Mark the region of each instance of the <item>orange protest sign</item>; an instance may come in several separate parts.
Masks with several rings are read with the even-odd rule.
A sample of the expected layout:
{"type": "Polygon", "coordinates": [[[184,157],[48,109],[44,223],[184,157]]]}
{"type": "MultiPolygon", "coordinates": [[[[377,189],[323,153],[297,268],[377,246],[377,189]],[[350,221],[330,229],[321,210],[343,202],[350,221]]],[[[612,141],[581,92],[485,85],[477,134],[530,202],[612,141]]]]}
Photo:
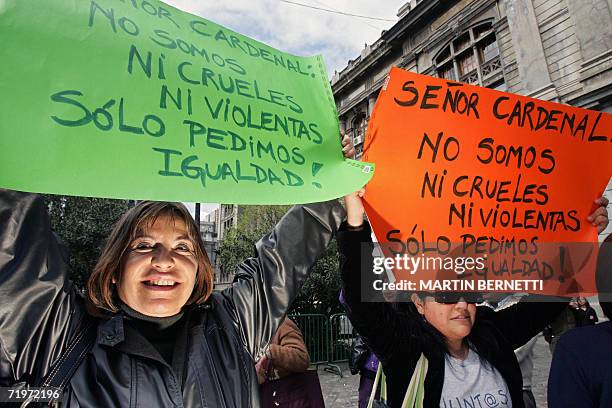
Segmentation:
{"type": "Polygon", "coordinates": [[[606,114],[417,74],[393,67],[379,96],[369,123],[363,159],[377,164],[377,172],[366,188],[365,206],[375,233],[387,257],[407,256],[422,259],[421,265],[402,268],[392,262],[396,280],[411,280],[410,290],[459,290],[523,292],[570,295],[595,292],[593,271],[597,240],[596,229],[586,219],[595,208],[593,200],[601,195],[612,174],[612,115],[606,114]],[[430,279],[471,281],[473,286],[453,283],[450,287],[430,279]],[[473,258],[469,265],[458,266],[458,247],[465,258],[473,258]],[[437,258],[430,268],[424,268],[426,258],[437,258]],[[424,280],[433,286],[420,286],[424,280]]]}

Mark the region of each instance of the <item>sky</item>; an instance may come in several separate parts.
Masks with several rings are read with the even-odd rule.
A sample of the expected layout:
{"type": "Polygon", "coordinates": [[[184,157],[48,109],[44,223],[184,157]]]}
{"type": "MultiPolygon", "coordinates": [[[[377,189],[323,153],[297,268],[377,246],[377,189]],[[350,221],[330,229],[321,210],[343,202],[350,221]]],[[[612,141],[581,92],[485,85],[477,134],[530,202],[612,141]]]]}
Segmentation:
{"type": "MultiPolygon", "coordinates": [[[[185,11],[215,22],[237,32],[265,43],[282,51],[301,56],[308,56],[322,54],[330,76],[346,67],[349,59],[354,59],[359,55],[365,44],[372,44],[379,38],[382,30],[390,28],[397,20],[397,11],[407,0],[289,0],[293,2],[353,14],[385,19],[391,21],[384,21],[365,19],[332,13],[287,3],[286,0],[240,0],[224,1],[202,0],[162,0],[168,4],[185,11]]],[[[201,209],[203,214],[213,211],[219,205],[213,204],[204,204],[201,209]]],[[[193,204],[186,203],[193,213],[193,204]]]]}
{"type": "Polygon", "coordinates": [[[347,66],[347,61],[358,56],[366,43],[371,44],[379,38],[382,30],[390,28],[397,20],[397,11],[407,0],[290,0],[291,2],[353,14],[379,18],[392,21],[371,20],[337,14],[290,4],[284,0],[240,0],[224,1],[202,0],[163,0],[164,2],[180,9],[213,21],[246,36],[256,39],[282,51],[301,56],[308,56],[322,54],[330,75],[336,70],[340,71],[347,66]]]}

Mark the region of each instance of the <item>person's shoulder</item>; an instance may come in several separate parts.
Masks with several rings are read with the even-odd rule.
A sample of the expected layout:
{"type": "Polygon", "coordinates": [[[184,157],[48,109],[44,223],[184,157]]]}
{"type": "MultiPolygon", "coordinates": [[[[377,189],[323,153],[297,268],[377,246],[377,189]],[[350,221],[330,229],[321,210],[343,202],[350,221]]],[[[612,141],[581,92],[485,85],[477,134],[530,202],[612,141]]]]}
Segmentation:
{"type": "Polygon", "coordinates": [[[595,349],[599,346],[604,346],[612,344],[612,321],[597,324],[597,325],[577,327],[563,334],[559,340],[559,345],[566,347],[570,347],[576,350],[581,350],[585,352],[595,349]]]}
{"type": "Polygon", "coordinates": [[[602,340],[609,344],[612,344],[612,321],[607,321],[595,325],[587,326],[588,332],[594,337],[602,340]]]}
{"type": "Polygon", "coordinates": [[[226,313],[231,306],[228,298],[225,296],[223,291],[213,291],[206,300],[202,303],[192,306],[195,313],[211,313],[215,314],[222,313],[226,313]]]}
{"type": "Polygon", "coordinates": [[[490,306],[486,304],[482,304],[477,306],[477,312],[478,318],[479,320],[486,319],[493,319],[495,316],[496,311],[490,306]]]}
{"type": "Polygon", "coordinates": [[[212,291],[210,295],[205,302],[201,304],[203,310],[208,310],[215,309],[216,307],[224,305],[227,301],[227,297],[225,291],[212,291]]]}
{"type": "Polygon", "coordinates": [[[285,329],[293,331],[300,331],[300,330],[296,323],[288,316],[287,316],[281,325],[279,329],[284,327],[285,329]]]}
{"type": "Polygon", "coordinates": [[[200,321],[205,322],[205,326],[219,324],[219,323],[226,328],[232,327],[236,327],[235,323],[237,322],[236,311],[234,304],[226,289],[223,291],[213,291],[207,299],[203,303],[193,306],[192,313],[194,313],[200,321]]]}

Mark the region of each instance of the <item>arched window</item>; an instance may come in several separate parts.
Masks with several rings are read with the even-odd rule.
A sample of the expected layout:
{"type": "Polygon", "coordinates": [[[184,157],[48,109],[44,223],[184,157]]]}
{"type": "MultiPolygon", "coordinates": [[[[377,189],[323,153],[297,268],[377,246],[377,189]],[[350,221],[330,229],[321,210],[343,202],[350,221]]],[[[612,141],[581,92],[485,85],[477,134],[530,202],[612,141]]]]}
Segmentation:
{"type": "Polygon", "coordinates": [[[491,23],[483,23],[470,28],[459,35],[440,51],[434,59],[439,77],[482,86],[497,88],[504,84],[502,65],[497,42],[491,23]]]}

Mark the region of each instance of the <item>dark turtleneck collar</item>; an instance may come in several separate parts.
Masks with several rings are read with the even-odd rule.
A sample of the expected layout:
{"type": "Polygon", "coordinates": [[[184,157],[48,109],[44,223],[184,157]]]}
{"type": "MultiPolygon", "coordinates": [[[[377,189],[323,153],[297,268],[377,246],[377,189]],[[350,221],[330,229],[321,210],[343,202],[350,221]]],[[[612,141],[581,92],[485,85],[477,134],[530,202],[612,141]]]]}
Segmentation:
{"type": "Polygon", "coordinates": [[[150,325],[152,329],[161,331],[169,328],[176,324],[184,315],[184,310],[175,315],[166,317],[158,317],[148,316],[141,313],[135,310],[120,300],[119,302],[120,307],[128,319],[132,319],[141,322],[145,322],[150,325]]]}
{"type": "Polygon", "coordinates": [[[189,319],[189,306],[176,315],[165,317],[153,317],[144,315],[130,307],[123,302],[119,302],[120,308],[122,309],[126,325],[137,332],[147,343],[141,345],[145,348],[152,346],[166,363],[171,366],[173,370],[182,383],[186,350],[188,338],[188,326],[185,321],[189,319]]]}

